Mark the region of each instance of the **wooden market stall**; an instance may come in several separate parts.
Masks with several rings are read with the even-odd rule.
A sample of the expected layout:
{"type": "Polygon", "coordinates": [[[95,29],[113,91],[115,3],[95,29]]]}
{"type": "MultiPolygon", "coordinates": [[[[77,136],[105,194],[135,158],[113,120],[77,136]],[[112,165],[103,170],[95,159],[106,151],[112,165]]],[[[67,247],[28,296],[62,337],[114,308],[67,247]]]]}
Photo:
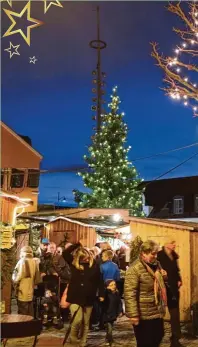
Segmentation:
{"type": "Polygon", "coordinates": [[[49,238],[49,240],[54,242],[58,245],[64,238],[65,232],[68,238],[68,242],[74,243],[76,242],[80,242],[86,247],[91,248],[96,244],[97,240],[97,230],[114,230],[114,233],[121,226],[126,226],[126,222],[112,223],[111,221],[87,218],[88,219],[82,218],[69,218],[66,216],[60,216],[53,219],[48,222],[45,226],[43,232],[43,236],[49,238]]]}
{"type": "Polygon", "coordinates": [[[50,241],[54,242],[58,245],[64,238],[64,234],[67,233],[68,241],[69,242],[74,243],[79,241],[84,245],[82,246],[91,247],[96,243],[96,235],[95,228],[85,222],[87,221],[78,221],[69,219],[65,217],[60,216],[47,223],[44,228],[44,232],[43,236],[49,238],[50,241]]]}
{"type": "Polygon", "coordinates": [[[133,239],[134,238],[139,235],[143,241],[150,239],[158,242],[163,247],[166,238],[170,237],[175,239],[177,243],[176,251],[179,256],[179,264],[181,271],[183,285],[181,288],[180,311],[182,321],[190,321],[191,317],[192,307],[198,303],[198,223],[193,223],[189,222],[151,219],[129,217],[130,221],[130,227],[133,239]]]}

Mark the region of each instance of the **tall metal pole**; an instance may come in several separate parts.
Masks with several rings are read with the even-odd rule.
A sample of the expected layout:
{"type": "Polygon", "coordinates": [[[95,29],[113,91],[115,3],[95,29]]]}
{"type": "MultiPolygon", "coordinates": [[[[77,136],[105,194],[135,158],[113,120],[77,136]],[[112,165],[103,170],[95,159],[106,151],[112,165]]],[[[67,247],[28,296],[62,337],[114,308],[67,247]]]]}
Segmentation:
{"type": "Polygon", "coordinates": [[[92,81],[97,85],[97,89],[93,88],[92,90],[94,94],[95,92],[97,97],[92,99],[95,103],[96,102],[97,106],[92,106],[92,111],[96,111],[96,113],[97,131],[99,132],[101,128],[101,122],[102,122],[101,118],[102,108],[102,104],[104,101],[102,100],[102,96],[105,92],[101,89],[104,84],[103,80],[102,82],[102,77],[105,77],[105,73],[101,72],[101,50],[107,47],[107,46],[106,42],[102,41],[100,38],[100,10],[98,5],[97,7],[97,39],[90,42],[90,47],[94,49],[97,49],[97,63],[96,70],[95,70],[91,73],[96,76],[96,77],[97,78],[92,81]]]}
{"type": "Polygon", "coordinates": [[[97,56],[97,130],[99,131],[101,127],[101,57],[100,38],[100,19],[99,6],[97,6],[97,39],[98,43],[97,56]]]}

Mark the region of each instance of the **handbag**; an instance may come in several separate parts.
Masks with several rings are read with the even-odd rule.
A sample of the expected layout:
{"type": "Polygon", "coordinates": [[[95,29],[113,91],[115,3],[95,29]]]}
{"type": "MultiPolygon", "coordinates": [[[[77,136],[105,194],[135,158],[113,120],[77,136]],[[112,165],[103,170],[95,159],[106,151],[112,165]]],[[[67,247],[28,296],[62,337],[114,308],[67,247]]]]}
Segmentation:
{"type": "Polygon", "coordinates": [[[69,301],[68,303],[67,300],[68,286],[68,284],[64,291],[60,301],[60,307],[63,309],[67,309],[70,305],[69,301]]]}

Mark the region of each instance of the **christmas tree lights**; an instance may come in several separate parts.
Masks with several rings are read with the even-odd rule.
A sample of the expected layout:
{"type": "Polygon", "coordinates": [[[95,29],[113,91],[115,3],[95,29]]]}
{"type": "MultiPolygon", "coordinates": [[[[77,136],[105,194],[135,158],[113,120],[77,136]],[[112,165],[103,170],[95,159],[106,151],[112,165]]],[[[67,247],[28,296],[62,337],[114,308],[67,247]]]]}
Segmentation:
{"type": "Polygon", "coordinates": [[[169,11],[176,14],[183,22],[186,25],[184,30],[173,28],[173,31],[177,33],[181,40],[180,44],[174,49],[174,55],[171,57],[165,57],[158,52],[157,43],[151,43],[152,47],[152,55],[157,62],[157,64],[165,73],[164,81],[166,85],[163,89],[168,96],[177,101],[182,102],[185,107],[189,107],[192,109],[194,117],[198,117],[198,85],[196,81],[196,72],[198,72],[198,65],[196,65],[198,54],[198,5],[195,0],[194,2],[188,2],[188,11],[183,10],[180,2],[175,4],[171,3],[167,6],[169,11]]]}
{"type": "Polygon", "coordinates": [[[84,193],[74,190],[75,201],[79,204],[80,207],[105,208],[128,208],[133,216],[143,216],[142,207],[142,192],[137,189],[138,184],[142,181],[139,177],[136,169],[129,160],[127,155],[131,148],[131,146],[126,146],[126,140],[128,128],[126,123],[123,121],[124,113],[118,112],[121,100],[117,94],[117,87],[115,87],[111,96],[111,101],[109,104],[110,112],[106,114],[102,115],[102,122],[100,132],[96,132],[94,136],[92,136],[92,143],[88,149],[88,155],[84,155],[84,158],[90,168],[89,172],[77,174],[83,178],[84,186],[90,189],[91,193],[84,193]]]}

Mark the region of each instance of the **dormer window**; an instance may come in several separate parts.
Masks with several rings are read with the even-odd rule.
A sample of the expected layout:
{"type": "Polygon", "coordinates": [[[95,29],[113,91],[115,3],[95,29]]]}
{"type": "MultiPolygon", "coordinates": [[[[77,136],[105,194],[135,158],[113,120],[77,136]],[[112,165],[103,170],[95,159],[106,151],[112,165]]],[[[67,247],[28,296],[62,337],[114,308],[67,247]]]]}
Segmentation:
{"type": "Polygon", "coordinates": [[[174,197],[173,202],[173,213],[176,215],[180,215],[184,213],[184,198],[180,196],[176,197],[174,197]]]}

